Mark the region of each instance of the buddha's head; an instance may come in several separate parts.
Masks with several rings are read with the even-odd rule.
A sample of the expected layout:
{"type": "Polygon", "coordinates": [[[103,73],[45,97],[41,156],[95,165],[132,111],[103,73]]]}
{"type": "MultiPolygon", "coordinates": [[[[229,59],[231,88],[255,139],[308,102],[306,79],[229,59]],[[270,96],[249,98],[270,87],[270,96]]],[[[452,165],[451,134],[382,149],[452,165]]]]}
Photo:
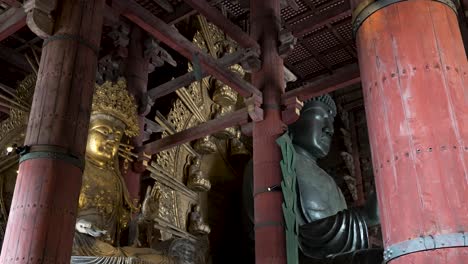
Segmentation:
{"type": "Polygon", "coordinates": [[[128,93],[126,89],[126,84],[124,80],[119,80],[116,84],[107,82],[100,86],[97,86],[93,97],[92,110],[90,122],[86,153],[88,158],[92,159],[96,163],[100,165],[111,164],[114,162],[117,155],[120,143],[124,134],[130,137],[137,135],[138,131],[137,121],[136,106],[134,99],[128,93]]]}
{"type": "Polygon", "coordinates": [[[306,101],[301,111],[301,115],[297,122],[291,125],[290,128],[293,143],[306,151],[316,158],[321,158],[326,156],[330,149],[331,141],[334,131],[333,124],[336,113],[336,106],[332,98],[327,94],[306,101]]]}

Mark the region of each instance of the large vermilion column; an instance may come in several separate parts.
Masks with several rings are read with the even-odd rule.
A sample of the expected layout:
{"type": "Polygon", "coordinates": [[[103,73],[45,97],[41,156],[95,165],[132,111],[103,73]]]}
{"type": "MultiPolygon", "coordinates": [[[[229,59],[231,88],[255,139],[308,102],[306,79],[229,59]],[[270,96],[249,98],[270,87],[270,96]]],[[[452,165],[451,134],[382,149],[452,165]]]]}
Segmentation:
{"type": "Polygon", "coordinates": [[[102,27],[104,0],[89,0],[85,1],[65,0],[59,2],[56,14],[54,34],[44,42],[38,76],[29,120],[25,145],[30,146],[30,152],[22,156],[1,255],[0,263],[70,263],[70,258],[73,240],[76,212],[82,176],[83,157],[85,153],[92,98],[95,82],[97,59],[102,27]]]}
{"type": "MultiPolygon", "coordinates": [[[[129,46],[128,56],[126,66],[126,76],[129,92],[134,96],[138,106],[138,121],[140,128],[140,134],[132,139],[132,143],[135,147],[137,149],[142,146],[145,121],[146,109],[147,105],[143,98],[146,96],[148,79],[148,61],[144,55],[145,49],[143,44],[146,36],[138,26],[134,25],[131,32],[129,46]]],[[[134,200],[138,201],[139,197],[141,175],[145,168],[138,160],[128,171],[125,176],[125,181],[131,197],[134,200]]]]}
{"type": "Polygon", "coordinates": [[[468,250],[465,246],[468,228],[468,118],[467,61],[455,12],[451,7],[438,1],[422,0],[408,0],[394,3],[380,9],[366,18],[356,16],[356,23],[363,22],[356,34],[362,82],[379,204],[386,260],[395,264],[447,264],[468,262],[468,250]]]}
{"type": "Polygon", "coordinates": [[[281,119],[280,105],[281,101],[281,94],[284,93],[283,61],[278,54],[278,33],[280,25],[280,0],[275,0],[269,1],[251,1],[251,35],[261,45],[262,55],[262,69],[252,75],[252,84],[263,91],[263,98],[264,120],[254,124],[253,133],[253,156],[254,178],[254,205],[255,227],[255,247],[256,263],[286,263],[285,242],[285,233],[283,225],[282,202],[282,193],[277,191],[268,192],[268,187],[279,186],[282,178],[280,166],[281,152],[275,141],[284,131],[284,125],[281,119]]]}

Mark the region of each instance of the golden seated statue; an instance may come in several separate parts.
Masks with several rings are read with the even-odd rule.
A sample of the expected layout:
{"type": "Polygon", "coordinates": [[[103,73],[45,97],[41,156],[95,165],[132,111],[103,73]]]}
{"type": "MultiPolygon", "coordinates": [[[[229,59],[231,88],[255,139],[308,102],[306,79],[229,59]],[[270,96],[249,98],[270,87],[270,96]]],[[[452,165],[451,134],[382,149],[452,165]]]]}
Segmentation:
{"type": "MultiPolygon", "coordinates": [[[[229,127],[214,133],[213,136],[219,139],[224,140],[235,138],[236,134],[236,128],[234,127],[229,127]]],[[[221,118],[221,117],[234,111],[234,110],[233,106],[228,106],[226,107],[214,104],[213,107],[215,114],[214,113],[214,118],[221,118]]]]}
{"type": "Polygon", "coordinates": [[[199,154],[203,155],[215,153],[217,151],[217,147],[213,140],[212,136],[208,135],[195,141],[194,146],[193,146],[196,152],[199,154]]]}
{"type": "Polygon", "coordinates": [[[200,168],[201,165],[200,160],[197,156],[192,159],[192,164],[189,166],[188,173],[187,187],[194,191],[199,192],[205,192],[211,189],[211,184],[209,180],[204,177],[203,173],[200,168]]]}
{"type": "Polygon", "coordinates": [[[118,156],[120,143],[124,134],[129,137],[137,135],[138,131],[136,106],[133,98],[127,93],[125,80],[120,80],[115,84],[107,82],[97,87],[93,97],[91,117],[86,152],[86,160],[81,191],[80,193],[74,241],[72,263],[146,263],[150,264],[163,263],[175,263],[173,259],[149,248],[119,247],[120,231],[127,227],[132,212],[137,210],[130,200],[129,195],[118,166],[118,156]]]}
{"type": "Polygon", "coordinates": [[[205,223],[204,224],[203,219],[201,215],[201,210],[199,205],[194,205],[192,211],[189,216],[189,226],[188,231],[192,234],[196,236],[199,236],[208,235],[211,231],[210,227],[205,223]]]}

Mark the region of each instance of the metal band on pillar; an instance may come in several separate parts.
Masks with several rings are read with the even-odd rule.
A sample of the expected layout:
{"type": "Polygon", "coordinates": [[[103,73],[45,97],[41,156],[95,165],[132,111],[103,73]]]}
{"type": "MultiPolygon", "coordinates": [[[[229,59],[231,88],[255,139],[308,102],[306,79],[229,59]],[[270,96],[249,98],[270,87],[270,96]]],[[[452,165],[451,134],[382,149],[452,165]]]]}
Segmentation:
{"type": "MultiPolygon", "coordinates": [[[[361,8],[358,7],[355,11],[356,12],[353,16],[352,26],[353,34],[354,39],[358,30],[364,21],[373,14],[381,9],[393,4],[401,2],[408,1],[408,0],[378,0],[371,3],[361,8]]],[[[439,2],[448,6],[457,14],[457,8],[454,2],[455,0],[429,0],[439,2]]]]}
{"type": "Polygon", "coordinates": [[[386,263],[401,256],[417,252],[425,251],[443,248],[464,247],[468,246],[468,232],[462,232],[460,233],[456,233],[437,235],[425,236],[402,242],[391,245],[384,250],[384,259],[386,263]]]}
{"type": "Polygon", "coordinates": [[[78,157],[70,153],[65,149],[57,146],[43,145],[37,145],[33,146],[26,146],[24,152],[20,154],[19,164],[27,160],[36,159],[49,159],[60,160],[70,164],[78,168],[82,171],[84,170],[85,161],[82,157],[78,157]]]}

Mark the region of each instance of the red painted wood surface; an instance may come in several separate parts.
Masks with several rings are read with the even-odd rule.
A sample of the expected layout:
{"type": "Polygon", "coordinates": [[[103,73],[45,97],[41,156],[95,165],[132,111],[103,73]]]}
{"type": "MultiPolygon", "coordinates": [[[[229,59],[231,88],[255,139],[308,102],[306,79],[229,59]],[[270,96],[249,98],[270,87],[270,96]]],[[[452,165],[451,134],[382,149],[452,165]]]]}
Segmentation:
{"type": "Polygon", "coordinates": [[[281,152],[275,140],[284,132],[285,126],[281,119],[281,97],[284,92],[284,78],[283,61],[280,57],[277,50],[279,22],[280,18],[280,0],[274,0],[270,1],[251,1],[251,35],[260,44],[262,51],[262,65],[261,70],[252,74],[252,82],[254,86],[259,88],[263,93],[264,112],[264,120],[254,123],[253,132],[254,201],[255,231],[255,256],[257,264],[286,263],[286,256],[285,233],[283,225],[282,200],[282,192],[264,192],[268,187],[280,185],[282,179],[280,166],[281,152]]]}
{"type": "MultiPolygon", "coordinates": [[[[9,220],[3,244],[0,263],[69,263],[73,241],[76,213],[82,173],[78,168],[61,160],[43,159],[32,159],[21,163],[14,193],[9,220]]],[[[25,143],[27,145],[52,145],[64,148],[74,155],[83,157],[85,152],[92,97],[94,87],[97,61],[96,54],[88,47],[73,39],[63,39],[50,42],[43,48],[37,81],[31,111],[25,143]]],[[[76,1],[68,0],[62,2],[61,9],[58,14],[55,34],[67,34],[78,35],[92,45],[99,46],[102,26],[103,0],[76,1]]]]}
{"type": "MultiPolygon", "coordinates": [[[[144,133],[146,105],[141,105],[143,97],[146,96],[148,79],[148,61],[144,56],[144,48],[143,46],[145,35],[138,26],[133,26],[130,37],[130,41],[128,49],[128,55],[126,67],[126,76],[129,92],[134,96],[136,101],[139,105],[138,121],[140,129],[140,134],[132,139],[132,145],[138,148],[142,146],[144,133]]],[[[127,172],[124,178],[132,200],[139,199],[141,172],[136,170],[137,166],[132,166],[127,172]]]]}
{"type": "MultiPolygon", "coordinates": [[[[435,1],[413,0],[391,5],[375,13],[365,21],[359,30],[357,37],[361,74],[377,190],[379,201],[383,235],[385,246],[423,236],[462,232],[468,230],[468,118],[467,61],[455,13],[445,5],[435,1]]],[[[468,248],[441,249],[415,253],[395,259],[390,263],[401,264],[413,263],[417,264],[468,263],[468,248]]]]}

